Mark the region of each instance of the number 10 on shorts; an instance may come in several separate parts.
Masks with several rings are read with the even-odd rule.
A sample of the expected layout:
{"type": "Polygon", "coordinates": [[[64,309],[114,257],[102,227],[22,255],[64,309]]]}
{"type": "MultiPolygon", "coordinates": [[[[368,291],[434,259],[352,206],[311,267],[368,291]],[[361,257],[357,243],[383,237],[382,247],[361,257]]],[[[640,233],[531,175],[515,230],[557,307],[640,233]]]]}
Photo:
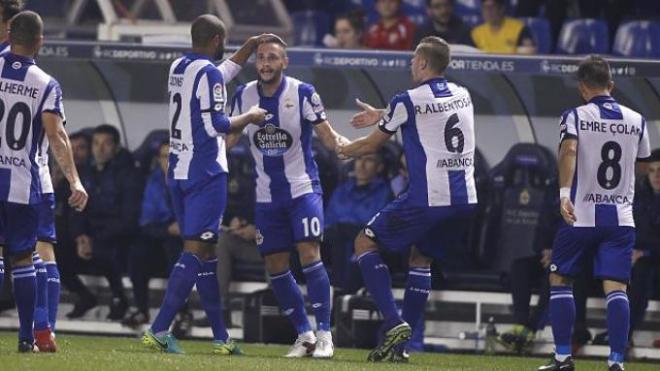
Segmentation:
{"type": "Polygon", "coordinates": [[[318,217],[314,217],[310,218],[306,217],[302,219],[303,228],[305,237],[320,237],[321,233],[320,221],[319,221],[318,217]]]}

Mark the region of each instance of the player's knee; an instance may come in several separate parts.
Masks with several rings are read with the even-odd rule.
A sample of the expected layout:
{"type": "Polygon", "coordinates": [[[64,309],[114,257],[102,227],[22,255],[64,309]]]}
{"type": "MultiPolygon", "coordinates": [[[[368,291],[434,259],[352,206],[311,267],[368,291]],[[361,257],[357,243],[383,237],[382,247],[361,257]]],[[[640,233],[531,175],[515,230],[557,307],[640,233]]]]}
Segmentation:
{"type": "Polygon", "coordinates": [[[358,256],[368,252],[376,250],[377,246],[374,241],[365,235],[364,232],[360,232],[356,238],[354,244],[355,254],[358,256]]]}
{"type": "Polygon", "coordinates": [[[36,250],[43,261],[48,262],[52,262],[56,260],[54,251],[54,247],[52,243],[48,242],[38,241],[36,250]]]}
{"type": "Polygon", "coordinates": [[[624,291],[624,293],[627,289],[627,284],[621,282],[609,280],[604,280],[603,283],[603,288],[605,295],[607,295],[612,292],[617,291],[624,291]]]}
{"type": "Polygon", "coordinates": [[[424,255],[415,247],[413,247],[410,254],[409,259],[409,266],[412,268],[430,268],[433,260],[430,258],[424,255]]]}
{"type": "Polygon", "coordinates": [[[277,274],[285,271],[289,269],[289,258],[290,258],[288,253],[274,253],[276,254],[266,255],[264,258],[266,269],[269,274],[277,274]]]}
{"type": "Polygon", "coordinates": [[[320,247],[317,242],[309,242],[307,241],[305,242],[298,243],[297,249],[299,254],[299,258],[302,265],[307,265],[315,262],[321,260],[320,247]]]}
{"type": "Polygon", "coordinates": [[[554,273],[550,273],[549,276],[549,281],[551,286],[572,286],[572,279],[568,277],[562,276],[558,274],[554,273]]]}
{"type": "Polygon", "coordinates": [[[16,267],[18,266],[22,266],[29,265],[33,264],[32,253],[32,251],[25,251],[27,252],[22,252],[14,255],[10,257],[11,264],[16,267]]]}

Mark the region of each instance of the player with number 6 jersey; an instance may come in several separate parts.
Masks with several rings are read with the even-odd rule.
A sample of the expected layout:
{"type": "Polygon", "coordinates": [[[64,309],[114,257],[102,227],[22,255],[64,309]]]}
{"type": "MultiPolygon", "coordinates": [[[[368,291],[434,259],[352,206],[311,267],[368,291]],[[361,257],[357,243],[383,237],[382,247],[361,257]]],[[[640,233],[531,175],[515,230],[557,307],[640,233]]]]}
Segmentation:
{"type": "MultiPolygon", "coordinates": [[[[607,320],[610,346],[609,371],[622,371],[628,340],[630,309],[626,292],[632,266],[632,252],[635,242],[635,226],[632,213],[635,188],[635,162],[651,157],[647,125],[642,115],[618,103],[610,94],[614,86],[608,62],[601,57],[589,56],[580,63],[577,73],[578,86],[581,96],[587,103],[567,111],[561,116],[559,157],[560,209],[564,222],[556,234],[552,254],[549,279],[551,288],[549,308],[555,344],[555,353],[548,365],[540,366],[539,371],[574,370],[571,352],[571,334],[575,320],[575,307],[571,279],[580,272],[585,262],[593,263],[593,275],[602,281],[607,300],[607,320]]],[[[641,163],[641,171],[646,165],[641,163]]]]}
{"type": "Polygon", "coordinates": [[[354,116],[353,123],[357,128],[378,124],[378,128],[369,135],[343,147],[340,152],[346,156],[355,157],[375,151],[400,129],[410,182],[408,190],[374,216],[355,240],[355,252],[367,287],[384,317],[385,335],[378,347],[369,354],[368,361],[392,360],[405,362],[408,358],[404,346],[411,335],[411,327],[418,326],[431,288],[431,261],[442,254],[443,237],[455,233],[447,227],[447,220],[469,218],[477,201],[474,177],[474,158],[475,144],[473,107],[469,92],[464,88],[446,80],[443,74],[450,61],[449,45],[439,37],[427,37],[421,40],[415,51],[411,67],[413,80],[419,86],[394,96],[386,109],[380,111],[358,100],[363,111],[354,116]],[[408,279],[401,316],[392,296],[390,274],[379,253],[378,248],[402,252],[410,251],[408,279]]]}
{"type": "Polygon", "coordinates": [[[283,74],[288,62],[285,47],[281,42],[262,43],[257,49],[256,64],[259,79],[238,88],[232,102],[232,114],[239,114],[255,104],[268,111],[263,125],[246,127],[256,171],[256,210],[257,244],[265,260],[267,270],[270,274],[273,290],[283,311],[289,318],[300,335],[286,357],[312,356],[318,358],[331,358],[334,353],[330,327],[331,304],[329,279],[319,253],[323,230],[323,216],[322,193],[318,170],[312,154],[312,134],[314,130],[326,147],[335,150],[339,143],[347,140],[335,132],[329,124],[321,99],[313,86],[283,74]],[[294,247],[298,250],[301,263],[306,278],[308,293],[316,317],[317,333],[313,333],[306,314],[302,294],[289,268],[289,254],[294,247]]]}

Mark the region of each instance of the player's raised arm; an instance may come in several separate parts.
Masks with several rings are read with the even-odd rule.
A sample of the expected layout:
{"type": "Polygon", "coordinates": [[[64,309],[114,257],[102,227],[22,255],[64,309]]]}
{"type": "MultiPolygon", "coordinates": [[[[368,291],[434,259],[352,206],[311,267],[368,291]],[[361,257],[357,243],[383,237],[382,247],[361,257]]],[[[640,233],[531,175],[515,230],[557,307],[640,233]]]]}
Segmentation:
{"type": "Polygon", "coordinates": [[[351,120],[351,125],[356,128],[364,128],[369,127],[375,125],[383,118],[386,113],[386,109],[377,109],[370,105],[361,101],[358,97],[355,102],[362,110],[362,111],[354,115],[351,120]]]}
{"type": "Polygon", "coordinates": [[[58,114],[50,112],[44,112],[42,115],[43,127],[48,138],[53,155],[70,185],[71,193],[69,200],[69,204],[78,211],[84,210],[88,197],[86,192],[80,180],[73,158],[70,141],[64,127],[62,119],[58,114]]]}

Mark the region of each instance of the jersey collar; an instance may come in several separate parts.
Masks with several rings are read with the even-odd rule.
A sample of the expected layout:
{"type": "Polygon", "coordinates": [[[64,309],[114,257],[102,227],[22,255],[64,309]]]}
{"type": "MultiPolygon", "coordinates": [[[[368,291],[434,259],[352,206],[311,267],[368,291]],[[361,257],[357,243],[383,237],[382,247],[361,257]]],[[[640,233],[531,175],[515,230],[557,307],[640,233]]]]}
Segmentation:
{"type": "Polygon", "coordinates": [[[214,62],[212,58],[206,55],[201,54],[193,52],[187,52],[183,55],[187,58],[191,60],[195,60],[202,59],[214,62]]]}
{"type": "Polygon", "coordinates": [[[259,96],[263,98],[278,98],[286,86],[287,80],[287,76],[283,74],[282,75],[282,79],[278,88],[275,92],[272,97],[267,97],[262,94],[261,84],[259,82],[257,85],[259,96]]]}
{"type": "Polygon", "coordinates": [[[593,103],[598,105],[603,103],[610,102],[615,102],[615,100],[612,96],[606,95],[602,95],[600,96],[596,96],[589,100],[589,103],[593,103]]]}
{"type": "Polygon", "coordinates": [[[423,85],[427,84],[436,83],[447,84],[447,81],[445,77],[436,77],[426,80],[420,84],[420,86],[423,85]]]}
{"type": "Polygon", "coordinates": [[[11,62],[19,62],[23,64],[35,64],[35,62],[33,58],[31,58],[14,54],[11,52],[7,52],[5,55],[5,59],[6,59],[11,62]]]}

